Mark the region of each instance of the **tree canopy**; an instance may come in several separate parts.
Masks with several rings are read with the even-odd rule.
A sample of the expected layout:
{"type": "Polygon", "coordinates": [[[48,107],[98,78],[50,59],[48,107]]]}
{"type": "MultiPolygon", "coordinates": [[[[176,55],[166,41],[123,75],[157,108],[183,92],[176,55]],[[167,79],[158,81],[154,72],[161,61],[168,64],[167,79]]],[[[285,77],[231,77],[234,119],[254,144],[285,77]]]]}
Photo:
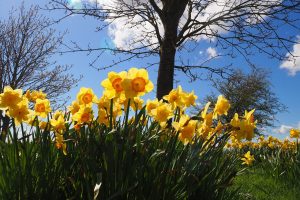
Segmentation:
{"type": "MultiPolygon", "coordinates": [[[[228,123],[232,119],[235,113],[238,113],[241,117],[247,109],[249,111],[255,109],[254,117],[258,122],[258,128],[264,128],[272,126],[276,120],[275,115],[280,112],[286,111],[286,106],[282,104],[278,98],[272,90],[272,86],[270,82],[270,75],[268,71],[261,69],[257,69],[248,74],[240,70],[236,70],[228,79],[219,79],[215,81],[213,85],[218,92],[224,95],[224,97],[228,99],[231,105],[230,109],[227,116],[224,118],[228,123]]],[[[206,101],[211,101],[209,102],[215,103],[217,99],[216,95],[213,94],[206,97],[206,101]]]]}

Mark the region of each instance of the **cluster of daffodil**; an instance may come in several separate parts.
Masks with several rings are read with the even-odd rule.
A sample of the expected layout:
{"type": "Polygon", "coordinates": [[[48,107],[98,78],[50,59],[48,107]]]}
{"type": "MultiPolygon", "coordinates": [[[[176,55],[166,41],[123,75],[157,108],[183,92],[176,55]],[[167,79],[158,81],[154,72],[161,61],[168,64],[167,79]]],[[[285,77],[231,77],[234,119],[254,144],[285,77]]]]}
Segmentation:
{"type": "MultiPolygon", "coordinates": [[[[290,138],[286,138],[282,140],[272,136],[269,136],[266,138],[263,136],[258,137],[256,142],[254,141],[243,141],[237,140],[232,134],[231,140],[226,144],[226,148],[235,149],[252,149],[253,151],[262,150],[276,150],[281,149],[282,151],[293,152],[297,151],[298,149],[297,145],[299,145],[298,140],[300,137],[300,130],[296,129],[291,129],[290,132],[290,138]],[[293,139],[293,138],[297,140],[293,140],[293,139]]],[[[244,161],[243,164],[251,165],[254,160],[254,156],[251,155],[250,151],[243,155],[245,156],[241,159],[244,161]]]]}
{"type": "Polygon", "coordinates": [[[6,111],[5,114],[9,117],[14,118],[14,124],[18,125],[23,122],[29,123],[33,122],[35,116],[39,116],[43,118],[47,117],[48,113],[51,112],[50,101],[46,98],[46,94],[41,91],[31,91],[33,92],[27,91],[24,95],[22,89],[13,89],[9,86],[5,86],[3,93],[0,94],[0,110],[6,111]],[[34,110],[29,109],[29,104],[30,102],[34,103],[34,110]]]}
{"type": "Polygon", "coordinates": [[[39,126],[41,129],[52,130],[54,131],[56,140],[56,146],[58,149],[62,149],[66,155],[66,145],[63,140],[63,136],[62,135],[65,129],[65,114],[61,111],[57,111],[51,116],[50,121],[46,121],[45,118],[49,117],[49,113],[51,112],[50,101],[46,97],[47,95],[41,91],[26,91],[25,95],[21,89],[13,89],[9,86],[5,86],[3,93],[0,94],[0,109],[4,111],[7,116],[13,118],[13,122],[17,126],[24,122],[30,125],[39,126]],[[33,103],[33,109],[30,109],[30,103],[33,103]]]}
{"type": "MultiPolygon", "coordinates": [[[[104,89],[103,94],[100,98],[96,96],[91,88],[81,88],[77,95],[77,99],[68,107],[71,115],[71,119],[75,130],[79,130],[83,126],[88,125],[96,121],[107,126],[114,126],[116,121],[123,115],[128,117],[131,108],[136,112],[144,107],[148,117],[148,121],[153,121],[158,124],[161,129],[171,129],[178,134],[178,138],[185,144],[192,142],[195,137],[205,139],[223,132],[229,132],[234,140],[239,141],[244,139],[251,140],[254,135],[253,131],[256,126],[256,122],[253,117],[254,110],[247,112],[246,110],[244,116],[235,115],[231,122],[227,124],[221,122],[221,116],[226,115],[230,107],[229,101],[221,95],[217,99],[216,105],[212,108],[211,103],[207,103],[198,116],[192,117],[186,114],[186,108],[194,105],[197,98],[193,91],[189,93],[182,90],[181,86],[173,90],[161,99],[147,100],[146,104],[140,97],[149,92],[153,89],[153,83],[149,80],[148,73],[145,69],[130,68],[130,70],[117,73],[113,72],[108,72],[108,78],[104,80],[101,84],[104,89]],[[98,110],[97,118],[94,113],[93,105],[97,105],[98,110]]],[[[8,116],[14,119],[16,125],[25,122],[31,125],[36,125],[34,122],[38,122],[41,129],[46,129],[54,132],[55,136],[56,147],[63,150],[66,155],[66,144],[63,135],[66,128],[66,117],[68,114],[61,111],[57,111],[51,114],[50,100],[46,99],[46,94],[40,91],[28,91],[23,94],[22,90],[5,87],[4,91],[0,96],[0,109],[5,111],[8,116]],[[29,102],[33,103],[33,110],[29,109],[29,102]],[[48,120],[41,120],[48,117],[48,120]]]]}
{"type": "Polygon", "coordinates": [[[295,129],[291,129],[290,132],[290,138],[286,138],[282,140],[272,136],[269,136],[266,138],[263,136],[258,137],[256,142],[252,141],[241,141],[237,140],[233,137],[229,143],[227,143],[226,147],[229,148],[241,149],[246,148],[258,149],[263,148],[275,149],[279,148],[283,150],[296,150],[297,148],[297,142],[299,137],[300,139],[300,130],[295,129]],[[296,141],[295,141],[291,139],[296,138],[296,141]]]}

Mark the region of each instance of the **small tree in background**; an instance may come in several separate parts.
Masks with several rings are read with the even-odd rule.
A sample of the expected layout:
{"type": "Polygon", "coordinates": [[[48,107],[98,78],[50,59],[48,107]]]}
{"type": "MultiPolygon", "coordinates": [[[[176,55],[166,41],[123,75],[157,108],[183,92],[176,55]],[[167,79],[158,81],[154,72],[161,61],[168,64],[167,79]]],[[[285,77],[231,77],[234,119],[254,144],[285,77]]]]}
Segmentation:
{"type": "MultiPolygon", "coordinates": [[[[71,87],[75,85],[80,80],[75,78],[70,74],[68,72],[71,66],[62,66],[50,61],[51,57],[59,47],[64,36],[56,34],[55,30],[50,27],[50,21],[39,14],[38,6],[32,7],[26,10],[23,4],[18,10],[13,10],[9,15],[8,20],[0,20],[0,93],[3,92],[4,87],[8,85],[14,88],[20,88],[34,90],[41,90],[47,94],[47,98],[52,100],[52,102],[57,106],[64,104],[63,99],[59,97],[69,91],[71,87]],[[13,14],[18,11],[17,15],[13,14]]],[[[9,125],[8,117],[7,119],[1,111],[0,116],[0,131],[6,130],[9,125]]]]}
{"type": "MultiPolygon", "coordinates": [[[[255,109],[255,118],[258,122],[258,128],[263,128],[272,126],[275,120],[275,115],[280,112],[286,111],[287,107],[280,102],[278,98],[272,90],[272,86],[269,80],[270,73],[262,69],[257,69],[248,74],[247,74],[239,70],[234,71],[231,76],[227,79],[219,79],[213,83],[214,88],[226,98],[230,101],[231,107],[226,118],[225,116],[223,120],[230,121],[236,112],[240,115],[243,115],[245,110],[250,110],[255,109]]],[[[215,94],[211,94],[205,98],[205,101],[209,101],[214,104],[218,98],[215,94]]]]}

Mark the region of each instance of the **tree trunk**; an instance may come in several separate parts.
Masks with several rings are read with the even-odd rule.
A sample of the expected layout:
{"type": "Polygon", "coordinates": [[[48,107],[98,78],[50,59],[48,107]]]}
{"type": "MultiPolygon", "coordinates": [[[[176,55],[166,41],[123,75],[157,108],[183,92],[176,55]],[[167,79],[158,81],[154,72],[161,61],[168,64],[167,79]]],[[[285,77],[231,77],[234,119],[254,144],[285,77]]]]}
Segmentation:
{"type": "Polygon", "coordinates": [[[173,89],[174,73],[174,66],[176,51],[176,45],[175,45],[177,34],[177,27],[172,27],[173,30],[166,29],[169,31],[165,33],[165,37],[162,43],[162,45],[160,51],[160,60],[158,73],[157,84],[157,97],[158,99],[162,99],[164,95],[166,95],[173,89]]]}
{"type": "Polygon", "coordinates": [[[162,10],[161,19],[164,26],[164,37],[161,44],[160,51],[160,60],[158,72],[157,85],[157,98],[162,99],[164,95],[166,95],[173,89],[174,75],[174,70],[176,50],[177,34],[180,19],[187,5],[188,0],[173,0],[169,1],[163,1],[164,6],[162,10]]]}

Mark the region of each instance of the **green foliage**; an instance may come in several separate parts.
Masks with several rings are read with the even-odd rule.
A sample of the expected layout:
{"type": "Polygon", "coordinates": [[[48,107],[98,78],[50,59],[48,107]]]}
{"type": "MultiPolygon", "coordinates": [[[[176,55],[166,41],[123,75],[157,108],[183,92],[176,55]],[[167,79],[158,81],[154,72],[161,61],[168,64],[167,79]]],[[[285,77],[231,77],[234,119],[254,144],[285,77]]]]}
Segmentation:
{"type": "Polygon", "coordinates": [[[195,139],[192,144],[184,145],[178,138],[178,132],[172,129],[161,130],[156,122],[146,122],[145,110],[143,109],[135,115],[135,120],[128,121],[128,115],[116,121],[110,121],[110,128],[95,121],[91,125],[82,126],[79,131],[69,126],[64,133],[67,146],[67,155],[56,149],[53,140],[53,134],[48,131],[43,131],[36,127],[28,131],[21,129],[12,128],[7,142],[0,142],[0,170],[2,175],[0,179],[0,199],[135,199],[231,199],[234,194],[226,192],[237,172],[237,166],[241,163],[234,154],[223,150],[229,135],[214,135],[208,140],[195,139]],[[97,197],[94,197],[94,189],[97,183],[101,186],[95,193],[97,197]],[[21,138],[16,136],[22,134],[21,138]]]}
{"type": "Polygon", "coordinates": [[[236,199],[251,200],[262,200],[266,199],[279,200],[294,200],[299,199],[300,192],[300,183],[299,179],[300,173],[300,160],[299,143],[296,147],[297,142],[296,141],[294,148],[287,148],[283,146],[273,146],[272,148],[267,145],[264,145],[258,148],[246,146],[241,149],[234,149],[230,151],[237,155],[243,155],[244,152],[249,151],[255,156],[255,161],[253,166],[248,170],[244,170],[243,173],[238,174],[231,189],[232,191],[236,191],[238,188],[236,199]]]}
{"type": "Polygon", "coordinates": [[[43,132],[38,128],[31,132],[32,136],[32,140],[29,140],[29,135],[25,135],[25,131],[21,131],[23,134],[21,139],[17,139],[17,135],[18,131],[15,129],[10,133],[9,142],[6,143],[2,141],[0,143],[0,170],[2,175],[0,179],[0,199],[47,199],[48,197],[61,198],[59,183],[64,169],[60,163],[60,152],[58,152],[52,144],[49,132],[43,131],[43,132]]]}
{"type": "Polygon", "coordinates": [[[296,185],[290,185],[277,179],[269,174],[264,170],[260,168],[254,168],[240,175],[235,179],[232,189],[240,188],[235,199],[240,200],[270,200],[268,199],[277,200],[298,200],[300,193],[300,187],[296,185]]]}
{"type": "Polygon", "coordinates": [[[300,152],[298,151],[299,147],[299,143],[298,145],[298,149],[296,151],[292,150],[285,150],[278,148],[270,150],[270,149],[260,153],[258,156],[260,160],[259,166],[268,174],[278,180],[285,182],[286,184],[293,185],[298,185],[300,188],[300,183],[299,179],[300,175],[300,152]]]}

